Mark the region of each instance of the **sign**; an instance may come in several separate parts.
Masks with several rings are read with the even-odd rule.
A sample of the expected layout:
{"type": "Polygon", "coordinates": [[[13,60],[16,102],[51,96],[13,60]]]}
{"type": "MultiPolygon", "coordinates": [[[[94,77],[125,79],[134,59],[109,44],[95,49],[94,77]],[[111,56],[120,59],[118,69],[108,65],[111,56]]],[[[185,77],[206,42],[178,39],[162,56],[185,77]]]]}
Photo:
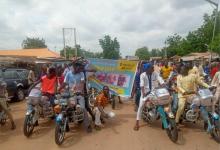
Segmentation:
{"type": "Polygon", "coordinates": [[[89,65],[97,71],[94,75],[88,77],[90,87],[93,87],[99,89],[97,90],[101,90],[104,85],[108,86],[108,87],[119,95],[123,97],[130,97],[131,95],[132,90],[137,68],[138,61],[120,60],[100,59],[88,59],[89,63],[89,65]]]}

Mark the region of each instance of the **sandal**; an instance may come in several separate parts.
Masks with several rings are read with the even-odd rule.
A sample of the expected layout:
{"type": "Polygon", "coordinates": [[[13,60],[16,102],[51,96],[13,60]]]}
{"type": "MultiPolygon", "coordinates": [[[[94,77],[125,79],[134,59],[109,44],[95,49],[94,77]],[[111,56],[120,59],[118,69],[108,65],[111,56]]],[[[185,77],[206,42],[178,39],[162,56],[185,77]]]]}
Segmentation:
{"type": "Polygon", "coordinates": [[[134,130],[137,131],[139,130],[139,126],[137,125],[135,125],[134,130]]]}

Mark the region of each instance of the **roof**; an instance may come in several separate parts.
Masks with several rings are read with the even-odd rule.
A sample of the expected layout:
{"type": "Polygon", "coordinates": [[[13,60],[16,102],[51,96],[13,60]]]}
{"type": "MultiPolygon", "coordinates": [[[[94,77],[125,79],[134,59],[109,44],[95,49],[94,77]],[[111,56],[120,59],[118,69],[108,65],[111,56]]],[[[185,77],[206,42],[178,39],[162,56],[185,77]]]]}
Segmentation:
{"type": "MultiPolygon", "coordinates": [[[[201,59],[210,59],[211,57],[211,53],[210,52],[206,52],[204,53],[191,53],[187,55],[182,57],[183,61],[189,61],[201,59]]],[[[216,53],[212,52],[212,58],[214,59],[219,57],[220,56],[216,53]]]]}
{"type": "Polygon", "coordinates": [[[9,50],[0,50],[0,56],[25,56],[30,57],[45,58],[58,58],[61,56],[57,53],[52,51],[47,48],[39,48],[37,49],[25,49],[9,50]]]}

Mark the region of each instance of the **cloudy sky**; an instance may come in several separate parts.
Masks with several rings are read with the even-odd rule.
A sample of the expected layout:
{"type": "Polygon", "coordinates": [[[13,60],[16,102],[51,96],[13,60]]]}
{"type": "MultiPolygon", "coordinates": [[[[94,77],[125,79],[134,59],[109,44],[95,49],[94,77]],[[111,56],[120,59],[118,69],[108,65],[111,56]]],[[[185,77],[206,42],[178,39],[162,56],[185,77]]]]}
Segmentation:
{"type": "MultiPolygon", "coordinates": [[[[147,46],[150,48],[159,48],[164,46],[164,42],[167,36],[176,33],[185,36],[187,32],[195,29],[201,25],[204,13],[212,13],[213,7],[204,0],[0,0],[0,49],[16,49],[21,48],[22,40],[27,37],[40,37],[45,39],[47,44],[50,49],[58,51],[63,47],[62,32],[62,27],[75,27],[77,31],[77,43],[81,45],[81,47],[95,51],[101,51],[98,41],[98,39],[102,38],[106,33],[113,37],[117,37],[121,47],[122,56],[134,54],[135,50],[143,46],[147,46]]],[[[67,45],[73,46],[74,38],[72,32],[67,30],[66,35],[67,45]]]]}

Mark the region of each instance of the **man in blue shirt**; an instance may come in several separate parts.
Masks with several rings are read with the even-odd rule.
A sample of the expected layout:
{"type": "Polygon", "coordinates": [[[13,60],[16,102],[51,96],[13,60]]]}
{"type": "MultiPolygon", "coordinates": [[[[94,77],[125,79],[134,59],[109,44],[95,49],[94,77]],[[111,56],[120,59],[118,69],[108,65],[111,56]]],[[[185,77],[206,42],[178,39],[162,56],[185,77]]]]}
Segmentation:
{"type": "Polygon", "coordinates": [[[77,93],[81,93],[81,97],[79,101],[78,102],[81,107],[84,111],[84,119],[83,123],[85,127],[87,130],[87,132],[91,132],[92,130],[89,120],[87,112],[85,107],[84,90],[84,85],[85,79],[84,75],[81,71],[81,68],[82,64],[76,62],[76,63],[73,64],[73,70],[69,71],[66,75],[64,81],[64,85],[59,89],[61,89],[66,85],[68,85],[70,92],[77,93]]]}

